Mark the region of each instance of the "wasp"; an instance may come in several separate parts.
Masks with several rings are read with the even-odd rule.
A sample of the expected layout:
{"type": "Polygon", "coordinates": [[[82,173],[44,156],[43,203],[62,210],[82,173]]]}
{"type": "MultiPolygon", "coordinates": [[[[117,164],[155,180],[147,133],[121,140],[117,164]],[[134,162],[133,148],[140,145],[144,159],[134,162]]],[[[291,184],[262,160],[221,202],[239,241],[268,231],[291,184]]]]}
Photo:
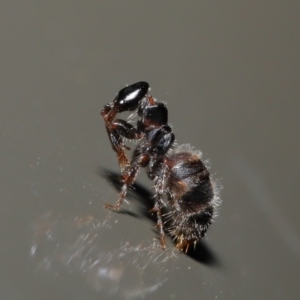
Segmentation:
{"type": "Polygon", "coordinates": [[[129,187],[133,185],[140,169],[144,168],[148,177],[154,182],[155,195],[154,208],[149,212],[157,214],[157,224],[162,248],[166,249],[165,237],[166,233],[173,238],[179,250],[186,253],[191,245],[195,245],[205,235],[215,216],[215,210],[219,203],[218,190],[210,178],[210,174],[202,158],[202,153],[188,144],[180,145],[175,144],[175,136],[168,122],[168,111],[165,103],[157,101],[149,92],[149,83],[141,81],[128,86],[120,90],[112,102],[105,105],[101,112],[112,148],[116,152],[121,171],[121,176],[123,184],[119,198],[115,204],[104,204],[107,209],[118,211],[124,201],[129,187]],[[137,113],[137,122],[133,125],[128,121],[116,118],[118,114],[129,111],[137,113]],[[138,142],[131,159],[128,158],[126,151],[131,149],[124,143],[129,140],[138,142]],[[162,208],[166,206],[165,199],[169,208],[166,214],[162,214],[162,208]]]}

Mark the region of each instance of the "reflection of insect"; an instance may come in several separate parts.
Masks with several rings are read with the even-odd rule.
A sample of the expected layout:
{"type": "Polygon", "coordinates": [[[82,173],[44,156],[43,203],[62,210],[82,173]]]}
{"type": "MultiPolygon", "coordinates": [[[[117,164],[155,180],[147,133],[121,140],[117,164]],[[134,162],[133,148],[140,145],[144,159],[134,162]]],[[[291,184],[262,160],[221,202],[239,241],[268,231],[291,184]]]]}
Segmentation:
{"type": "Polygon", "coordinates": [[[140,167],[145,167],[148,177],[153,180],[156,193],[155,198],[155,204],[151,212],[157,213],[157,225],[159,229],[162,248],[165,249],[164,224],[169,221],[168,232],[176,242],[176,246],[179,250],[187,252],[191,244],[196,244],[205,234],[212,221],[215,208],[218,202],[218,195],[210,179],[209,173],[201,158],[201,152],[194,149],[188,145],[174,146],[175,138],[171,128],[168,124],[168,111],[164,103],[158,101],[148,94],[149,84],[145,82],[138,82],[119,91],[112,103],[106,104],[100,114],[104,119],[108,135],[113,149],[117,154],[122,173],[123,188],[115,205],[105,204],[106,209],[118,210],[126,196],[128,187],[133,185],[140,167]],[[123,120],[115,118],[118,113],[137,110],[138,118],[136,127],[123,120]],[[124,150],[129,149],[125,144],[125,139],[138,140],[139,144],[134,152],[130,163],[124,150]],[[167,214],[162,215],[162,209],[165,204],[162,199],[166,194],[171,208],[167,214]]]}

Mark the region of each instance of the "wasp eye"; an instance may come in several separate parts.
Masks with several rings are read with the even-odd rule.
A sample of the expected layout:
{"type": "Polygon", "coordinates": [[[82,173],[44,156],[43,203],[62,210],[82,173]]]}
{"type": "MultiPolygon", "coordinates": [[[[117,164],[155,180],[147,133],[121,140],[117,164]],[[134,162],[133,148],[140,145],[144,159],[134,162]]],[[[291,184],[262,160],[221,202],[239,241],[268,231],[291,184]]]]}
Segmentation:
{"type": "Polygon", "coordinates": [[[139,102],[144,98],[147,93],[149,88],[149,84],[146,82],[139,82],[124,88],[118,93],[114,101],[114,105],[118,108],[118,112],[129,111],[131,111],[137,109],[139,102]]]}

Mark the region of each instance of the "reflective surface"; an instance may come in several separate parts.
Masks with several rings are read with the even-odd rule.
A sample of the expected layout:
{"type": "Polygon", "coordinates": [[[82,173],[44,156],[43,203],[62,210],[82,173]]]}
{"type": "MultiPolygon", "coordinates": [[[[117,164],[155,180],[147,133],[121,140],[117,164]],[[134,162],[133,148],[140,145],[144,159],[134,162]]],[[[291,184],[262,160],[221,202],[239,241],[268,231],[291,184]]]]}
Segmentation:
{"type": "Polygon", "coordinates": [[[1,11],[1,64],[0,78],[1,192],[0,299],[133,299],[137,298],[182,299],[297,299],[299,294],[300,256],[300,236],[298,172],[299,168],[299,57],[299,3],[295,2],[267,2],[195,3],[185,6],[181,1],[165,2],[118,3],[51,1],[19,1],[3,3],[1,11]],[[138,185],[124,205],[123,213],[113,214],[102,208],[105,202],[114,203],[119,187],[115,178],[119,172],[116,158],[110,147],[100,111],[124,85],[143,80],[151,84],[151,93],[161,101],[166,101],[172,126],[179,144],[189,143],[202,151],[205,159],[210,159],[213,177],[224,186],[219,216],[209,230],[207,237],[190,256],[179,254],[169,239],[166,252],[159,250],[154,221],[148,213],[152,196],[151,183],[142,171],[138,178],[138,185]]]}
{"type": "Polygon", "coordinates": [[[47,272],[55,278],[64,272],[68,272],[72,278],[76,274],[82,281],[87,283],[91,288],[101,295],[131,299],[142,297],[157,290],[166,281],[169,272],[168,268],[174,269],[177,259],[176,255],[171,248],[167,251],[162,251],[158,244],[154,242],[150,243],[142,243],[133,247],[129,242],[119,241],[112,238],[109,241],[113,227],[107,219],[103,223],[99,223],[92,215],[85,216],[80,218],[76,217],[69,220],[66,216],[59,215],[49,212],[40,217],[34,228],[34,236],[31,249],[31,255],[37,266],[37,272],[47,272]]]}

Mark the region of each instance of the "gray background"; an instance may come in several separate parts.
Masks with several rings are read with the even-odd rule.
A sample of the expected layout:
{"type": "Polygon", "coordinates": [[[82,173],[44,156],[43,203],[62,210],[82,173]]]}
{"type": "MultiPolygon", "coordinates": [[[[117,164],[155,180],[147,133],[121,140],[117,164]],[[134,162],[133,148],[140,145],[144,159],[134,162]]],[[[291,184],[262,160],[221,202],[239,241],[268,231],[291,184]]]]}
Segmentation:
{"type": "Polygon", "coordinates": [[[299,292],[300,243],[299,192],[299,61],[299,19],[300,5],[298,1],[84,1],[4,1],[1,6],[0,88],[1,241],[0,299],[118,299],[140,297],[162,299],[296,299],[299,292]],[[142,80],[149,81],[154,97],[168,103],[169,115],[178,143],[190,143],[202,151],[211,164],[211,171],[223,186],[219,217],[209,231],[207,239],[198,250],[198,259],[177,253],[169,240],[167,251],[149,254],[147,249],[156,239],[153,222],[138,208],[147,206],[146,191],[151,192],[151,184],[142,171],[138,181],[147,190],[143,193],[136,192],[124,207],[130,214],[111,214],[102,207],[104,202],[115,203],[117,192],[105,172],[118,172],[117,160],[111,149],[99,112],[123,86],[142,80]],[[136,254],[128,253],[128,259],[119,262],[122,244],[143,245],[143,250],[137,246],[136,254]],[[90,237],[91,232],[97,237],[85,245],[82,237],[90,237]],[[97,261],[99,268],[92,272],[91,265],[97,261]],[[103,222],[108,218],[111,225],[105,227],[103,222]],[[85,251],[78,252],[78,242],[85,251]]]}

